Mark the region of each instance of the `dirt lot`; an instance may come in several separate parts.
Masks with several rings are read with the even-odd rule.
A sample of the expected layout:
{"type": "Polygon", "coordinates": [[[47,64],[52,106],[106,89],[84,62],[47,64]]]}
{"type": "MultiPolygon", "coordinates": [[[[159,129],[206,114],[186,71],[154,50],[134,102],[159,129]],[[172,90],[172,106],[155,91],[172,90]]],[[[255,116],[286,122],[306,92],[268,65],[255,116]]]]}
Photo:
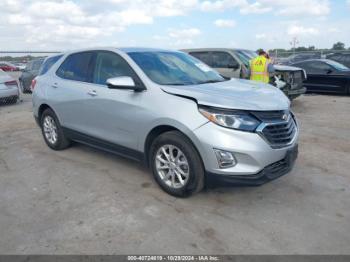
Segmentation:
{"type": "Polygon", "coordinates": [[[350,254],[350,97],[320,96],[305,96],[296,100],[293,106],[301,125],[300,154],[295,168],[290,174],[263,186],[254,188],[219,188],[203,192],[189,199],[176,199],[162,192],[145,169],[137,163],[80,145],[61,152],[52,151],[45,144],[32,116],[30,95],[24,95],[24,102],[10,106],[0,104],[0,254],[122,254],[131,253],[162,254],[166,253],[267,254],[350,254]]]}

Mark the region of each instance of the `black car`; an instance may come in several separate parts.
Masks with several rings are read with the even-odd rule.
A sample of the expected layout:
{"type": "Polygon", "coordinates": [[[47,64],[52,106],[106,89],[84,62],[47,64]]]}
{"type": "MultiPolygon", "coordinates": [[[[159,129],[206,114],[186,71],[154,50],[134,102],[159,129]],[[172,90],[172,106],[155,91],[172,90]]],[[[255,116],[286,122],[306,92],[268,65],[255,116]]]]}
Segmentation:
{"type": "Polygon", "coordinates": [[[339,63],[332,60],[324,59],[314,59],[292,64],[295,66],[302,68],[306,71],[307,75],[307,79],[304,83],[304,85],[307,89],[307,92],[335,93],[342,94],[350,94],[350,69],[347,67],[339,63]]]}
{"type": "Polygon", "coordinates": [[[40,58],[40,59],[33,60],[27,63],[27,64],[20,77],[19,78],[20,87],[22,92],[24,93],[31,92],[31,90],[30,88],[32,80],[38,75],[39,71],[40,68],[44,60],[44,58],[40,58]]]}
{"type": "Polygon", "coordinates": [[[333,60],[342,64],[350,68],[350,53],[334,53],[326,56],[327,59],[333,60]]]}

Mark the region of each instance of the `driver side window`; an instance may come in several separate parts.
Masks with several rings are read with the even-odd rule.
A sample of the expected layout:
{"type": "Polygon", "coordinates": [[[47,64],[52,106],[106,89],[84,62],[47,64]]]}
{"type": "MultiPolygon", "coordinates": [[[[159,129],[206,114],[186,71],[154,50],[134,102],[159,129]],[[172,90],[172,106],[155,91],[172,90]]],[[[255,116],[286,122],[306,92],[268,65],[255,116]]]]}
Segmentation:
{"type": "Polygon", "coordinates": [[[309,63],[308,67],[310,72],[308,73],[315,74],[323,74],[329,70],[333,69],[328,64],[321,62],[311,62],[313,63],[309,63]]]}
{"type": "Polygon", "coordinates": [[[107,79],[115,77],[123,76],[127,76],[131,77],[135,80],[135,74],[132,69],[126,61],[120,56],[112,52],[106,52],[100,51],[102,52],[97,52],[95,65],[93,75],[93,83],[98,84],[105,85],[107,80],[107,79]]]}

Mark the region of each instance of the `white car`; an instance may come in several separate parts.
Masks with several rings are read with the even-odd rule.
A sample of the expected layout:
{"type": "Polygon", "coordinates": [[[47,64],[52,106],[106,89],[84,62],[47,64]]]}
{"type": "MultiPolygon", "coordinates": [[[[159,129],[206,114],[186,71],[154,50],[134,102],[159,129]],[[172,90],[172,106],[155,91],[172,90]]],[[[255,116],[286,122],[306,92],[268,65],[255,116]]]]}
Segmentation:
{"type": "Polygon", "coordinates": [[[16,103],[19,98],[19,90],[17,81],[2,70],[0,68],[0,101],[4,101],[7,103],[16,103]]]}

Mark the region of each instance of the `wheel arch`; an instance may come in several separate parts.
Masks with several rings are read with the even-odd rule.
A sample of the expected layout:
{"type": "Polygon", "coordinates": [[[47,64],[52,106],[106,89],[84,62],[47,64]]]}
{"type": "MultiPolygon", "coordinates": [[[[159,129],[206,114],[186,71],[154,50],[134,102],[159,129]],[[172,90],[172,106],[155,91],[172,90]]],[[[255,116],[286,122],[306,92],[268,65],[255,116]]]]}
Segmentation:
{"type": "Polygon", "coordinates": [[[52,109],[50,110],[54,111],[49,105],[44,103],[43,105],[42,103],[38,109],[38,120],[41,121],[41,119],[43,112],[47,109],[52,109]]]}
{"type": "Polygon", "coordinates": [[[199,144],[195,138],[195,137],[190,135],[190,134],[187,129],[186,131],[181,128],[175,126],[173,125],[163,124],[155,127],[149,131],[146,137],[145,141],[143,145],[144,155],[144,161],[147,166],[149,166],[149,160],[150,154],[149,150],[154,140],[159,136],[164,133],[171,131],[176,131],[180,133],[188,139],[192,144],[194,148],[197,152],[200,158],[204,168],[205,166],[203,160],[202,154],[200,152],[199,148],[199,144]]]}

